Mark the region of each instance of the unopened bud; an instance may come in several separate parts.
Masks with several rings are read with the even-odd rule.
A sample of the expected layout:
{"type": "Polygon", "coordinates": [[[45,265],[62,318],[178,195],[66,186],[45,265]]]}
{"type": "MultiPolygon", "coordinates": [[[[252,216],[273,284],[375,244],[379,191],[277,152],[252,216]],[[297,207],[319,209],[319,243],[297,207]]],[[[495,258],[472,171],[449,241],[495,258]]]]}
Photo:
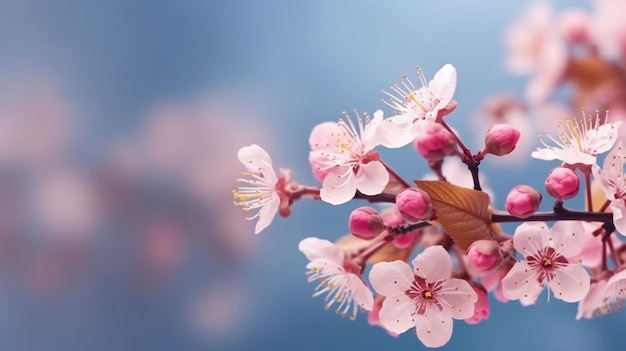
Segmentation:
{"type": "Polygon", "coordinates": [[[421,220],[426,220],[431,218],[433,214],[433,209],[431,200],[428,194],[423,190],[416,188],[406,188],[396,195],[396,205],[400,213],[404,219],[410,222],[417,222],[421,220]]]}
{"type": "Polygon", "coordinates": [[[525,218],[533,214],[537,211],[542,200],[542,195],[538,191],[527,185],[518,185],[511,190],[507,196],[506,199],[505,207],[508,212],[513,215],[521,218],[525,218]]]}
{"type": "Polygon", "coordinates": [[[384,230],[385,226],[382,219],[378,214],[376,210],[370,207],[361,207],[352,211],[349,217],[349,229],[351,233],[357,237],[368,240],[374,238],[384,230]]]}
{"type": "Polygon", "coordinates": [[[414,146],[418,153],[423,156],[426,160],[433,161],[441,160],[445,157],[453,154],[457,147],[457,142],[455,137],[439,123],[432,123],[426,127],[425,130],[418,135],[414,142],[414,146]]]}
{"type": "Polygon", "coordinates": [[[520,137],[520,133],[518,130],[507,124],[496,124],[489,129],[485,137],[485,149],[488,153],[500,156],[508,154],[513,151],[520,137]]]}
{"type": "Polygon", "coordinates": [[[552,196],[560,200],[565,200],[573,198],[578,194],[580,186],[580,181],[576,172],[570,168],[562,167],[557,167],[552,169],[545,181],[546,191],[552,196]]]}
{"type": "Polygon", "coordinates": [[[499,244],[495,241],[491,240],[477,240],[469,248],[466,255],[470,263],[480,271],[485,272],[489,271],[499,266],[503,259],[499,244]]]}
{"type": "Polygon", "coordinates": [[[474,314],[472,317],[465,319],[465,322],[469,324],[477,324],[484,319],[488,319],[490,312],[489,301],[486,290],[483,286],[478,283],[473,282],[472,286],[478,297],[474,307],[474,314]]]}

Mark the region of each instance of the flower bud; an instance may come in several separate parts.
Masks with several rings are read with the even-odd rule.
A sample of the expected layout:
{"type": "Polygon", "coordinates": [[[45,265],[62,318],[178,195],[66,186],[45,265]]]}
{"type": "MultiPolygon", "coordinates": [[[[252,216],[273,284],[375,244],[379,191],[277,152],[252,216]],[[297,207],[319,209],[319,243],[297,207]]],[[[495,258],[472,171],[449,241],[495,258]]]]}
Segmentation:
{"type": "Polygon", "coordinates": [[[536,212],[539,208],[543,195],[528,185],[518,185],[511,190],[507,196],[505,207],[508,212],[513,215],[521,218],[525,218],[536,212]]]}
{"type": "Polygon", "coordinates": [[[385,226],[382,219],[378,214],[376,210],[370,207],[361,207],[352,211],[349,217],[349,229],[352,234],[359,238],[368,240],[374,238],[384,230],[385,226]]]}
{"type": "Polygon", "coordinates": [[[477,283],[472,283],[472,287],[476,293],[478,297],[474,307],[474,314],[472,317],[465,319],[465,322],[469,324],[475,324],[479,323],[482,319],[488,319],[490,310],[489,306],[489,302],[486,290],[483,286],[477,283]]]}
{"type": "Polygon", "coordinates": [[[470,263],[477,269],[482,272],[487,272],[497,267],[502,262],[503,258],[499,245],[496,241],[490,240],[477,240],[469,248],[466,255],[470,263]]]}
{"type": "Polygon", "coordinates": [[[414,146],[417,151],[421,155],[428,161],[437,161],[442,159],[446,156],[452,155],[456,149],[457,145],[457,142],[455,137],[439,123],[433,123],[428,125],[424,131],[418,135],[414,142],[414,146]]]}
{"type": "MultiPolygon", "coordinates": [[[[399,234],[394,236],[392,243],[396,248],[401,249],[405,249],[410,247],[419,238],[420,230],[416,230],[407,233],[399,234]]],[[[383,223],[388,227],[399,226],[404,224],[407,222],[400,215],[396,208],[390,208],[390,211],[381,211],[381,216],[383,219],[383,223]]]]}
{"type": "Polygon", "coordinates": [[[518,130],[507,124],[496,124],[489,129],[485,137],[485,151],[498,156],[502,156],[508,154],[513,151],[520,137],[520,133],[518,130]]]}
{"type": "Polygon", "coordinates": [[[545,186],[548,193],[552,196],[560,200],[565,200],[573,198],[578,194],[580,186],[580,181],[578,176],[574,170],[564,167],[557,167],[552,169],[545,181],[545,186]]]}
{"type": "Polygon", "coordinates": [[[406,188],[396,195],[396,205],[400,213],[404,219],[410,222],[416,222],[422,220],[430,219],[433,214],[433,210],[432,203],[428,194],[422,190],[417,188],[406,188]]]}

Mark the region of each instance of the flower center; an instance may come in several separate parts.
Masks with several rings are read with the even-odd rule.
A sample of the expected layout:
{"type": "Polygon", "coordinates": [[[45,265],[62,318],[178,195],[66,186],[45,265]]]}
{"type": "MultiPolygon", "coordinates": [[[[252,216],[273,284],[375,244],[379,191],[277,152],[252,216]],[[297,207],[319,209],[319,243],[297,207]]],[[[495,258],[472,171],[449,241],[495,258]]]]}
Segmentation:
{"type": "Polygon", "coordinates": [[[544,258],[542,262],[542,266],[545,268],[551,268],[553,266],[553,262],[552,262],[551,258],[544,258]]]}
{"type": "Polygon", "coordinates": [[[433,293],[429,290],[424,290],[422,293],[422,297],[427,300],[433,299],[433,293]]]}

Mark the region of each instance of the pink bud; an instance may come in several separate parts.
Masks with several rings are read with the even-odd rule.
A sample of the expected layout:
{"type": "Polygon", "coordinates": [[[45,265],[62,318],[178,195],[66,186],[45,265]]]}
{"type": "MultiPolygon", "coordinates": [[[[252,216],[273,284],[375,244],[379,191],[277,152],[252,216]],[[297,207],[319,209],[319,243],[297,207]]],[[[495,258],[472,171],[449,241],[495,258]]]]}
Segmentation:
{"type": "Polygon", "coordinates": [[[490,311],[488,297],[485,288],[478,283],[471,283],[472,286],[478,297],[478,298],[475,304],[474,313],[472,317],[465,319],[465,322],[469,324],[476,324],[484,319],[488,319],[490,311]]]}
{"type": "Polygon", "coordinates": [[[505,209],[511,214],[521,218],[525,218],[531,215],[537,211],[542,200],[542,195],[538,191],[527,185],[518,185],[510,191],[506,198],[505,209]]]}
{"type": "Polygon", "coordinates": [[[466,255],[470,263],[480,271],[485,272],[489,271],[499,266],[503,259],[499,244],[492,240],[477,240],[469,248],[466,255]]]}
{"type": "Polygon", "coordinates": [[[422,190],[417,188],[406,188],[396,195],[396,205],[400,213],[404,219],[410,222],[416,222],[422,220],[430,219],[432,217],[433,211],[432,203],[428,194],[422,190]]]}
{"type": "MultiPolygon", "coordinates": [[[[404,249],[408,248],[413,245],[414,242],[419,239],[419,235],[422,231],[417,230],[406,233],[395,235],[392,243],[396,248],[400,249],[404,249]]],[[[391,208],[391,211],[384,211],[380,213],[384,223],[387,227],[398,226],[405,224],[407,222],[400,215],[396,208],[391,208]]]]}
{"type": "Polygon", "coordinates": [[[520,137],[520,133],[518,130],[507,124],[496,124],[489,129],[485,137],[485,151],[498,156],[502,156],[508,154],[513,151],[520,137]]]}
{"type": "Polygon", "coordinates": [[[563,38],[567,41],[573,43],[583,42],[587,40],[589,36],[590,24],[589,17],[586,12],[580,9],[571,9],[561,13],[559,21],[559,30],[563,38]]]}
{"type": "Polygon", "coordinates": [[[349,217],[349,229],[352,234],[359,238],[369,240],[374,238],[384,230],[385,226],[381,218],[378,214],[376,210],[370,207],[361,207],[352,211],[349,217]]]}
{"type": "Polygon", "coordinates": [[[426,160],[433,161],[437,161],[442,159],[446,156],[453,154],[457,146],[456,138],[439,123],[433,123],[428,125],[424,131],[418,135],[414,142],[414,146],[418,153],[423,156],[426,160]]]}
{"type": "Polygon", "coordinates": [[[552,169],[545,181],[545,186],[548,193],[552,196],[560,200],[565,200],[573,198],[578,194],[580,186],[580,181],[578,176],[574,170],[564,167],[557,167],[552,169]]]}

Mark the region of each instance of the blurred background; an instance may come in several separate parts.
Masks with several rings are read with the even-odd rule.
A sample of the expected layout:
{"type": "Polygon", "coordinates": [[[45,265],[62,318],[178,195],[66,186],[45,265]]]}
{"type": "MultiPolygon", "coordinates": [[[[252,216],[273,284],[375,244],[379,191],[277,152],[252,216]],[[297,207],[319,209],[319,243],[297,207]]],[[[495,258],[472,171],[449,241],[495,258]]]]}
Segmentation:
{"type": "MultiPolygon", "coordinates": [[[[538,145],[537,134],[582,107],[591,111],[611,107],[613,120],[623,116],[623,69],[626,28],[619,0],[556,2],[552,4],[481,1],[286,1],[154,1],[1,0],[0,11],[0,339],[7,350],[223,350],[414,349],[423,347],[411,331],[393,339],[382,329],[369,326],[363,314],[354,322],[324,310],[322,301],[310,298],[314,286],[305,282],[305,258],[297,249],[298,241],[311,235],[333,240],[347,233],[346,215],[363,203],[355,202],[336,207],[312,201],[297,202],[289,219],[277,219],[261,235],[253,235],[253,225],[231,201],[241,169],[235,154],[240,147],[255,143],[265,147],[277,167],[293,168],[295,181],[316,186],[307,161],[310,129],[320,122],[339,119],[341,111],[357,108],[371,113],[383,106],[381,92],[420,64],[428,79],[447,62],[458,68],[457,109],[447,120],[474,151],[481,147],[484,133],[495,121],[513,123],[524,133],[513,156],[483,162],[483,168],[499,209],[508,190],[521,182],[541,189],[546,172],[557,164],[529,159],[529,152],[538,145]]],[[[625,343],[622,330],[626,319],[622,311],[596,320],[575,321],[576,305],[542,300],[528,309],[513,301],[505,304],[492,300],[491,318],[473,327],[457,320],[453,337],[444,349],[520,350],[535,349],[614,349],[625,343]]],[[[429,174],[426,163],[409,147],[399,150],[382,150],[383,158],[408,180],[429,174]]]]}

